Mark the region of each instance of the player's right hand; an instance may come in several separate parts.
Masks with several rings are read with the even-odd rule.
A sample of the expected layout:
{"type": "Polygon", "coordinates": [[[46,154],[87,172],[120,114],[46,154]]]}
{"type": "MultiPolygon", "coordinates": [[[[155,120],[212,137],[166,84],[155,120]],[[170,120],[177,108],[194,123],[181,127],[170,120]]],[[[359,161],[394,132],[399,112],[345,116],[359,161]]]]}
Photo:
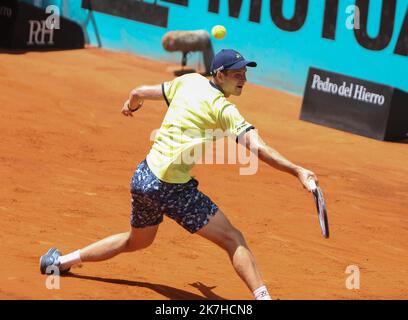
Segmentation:
{"type": "Polygon", "coordinates": [[[297,171],[298,177],[304,188],[307,189],[310,193],[312,190],[312,188],[310,184],[310,180],[314,180],[316,184],[317,182],[318,184],[318,179],[315,173],[311,171],[301,167],[299,167],[297,171]]]}

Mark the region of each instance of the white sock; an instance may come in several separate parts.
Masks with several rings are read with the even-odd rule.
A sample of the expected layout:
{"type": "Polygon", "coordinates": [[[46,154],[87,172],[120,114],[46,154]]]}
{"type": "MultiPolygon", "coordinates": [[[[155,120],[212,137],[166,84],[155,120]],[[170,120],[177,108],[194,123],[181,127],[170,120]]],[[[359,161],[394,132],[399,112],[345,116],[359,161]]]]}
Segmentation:
{"type": "Polygon", "coordinates": [[[81,262],[80,251],[81,250],[78,250],[66,255],[64,255],[59,257],[58,260],[60,263],[60,268],[61,270],[65,270],[72,266],[73,265],[81,262]]]}
{"type": "Polygon", "coordinates": [[[257,289],[253,291],[253,294],[256,300],[272,300],[266,287],[267,286],[262,286],[257,289]]]}

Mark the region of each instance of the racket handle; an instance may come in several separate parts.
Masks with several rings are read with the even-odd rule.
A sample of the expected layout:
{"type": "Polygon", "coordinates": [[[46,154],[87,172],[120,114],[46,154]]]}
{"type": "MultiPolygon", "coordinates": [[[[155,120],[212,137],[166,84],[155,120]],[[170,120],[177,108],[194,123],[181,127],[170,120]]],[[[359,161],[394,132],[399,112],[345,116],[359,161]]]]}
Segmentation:
{"type": "Polygon", "coordinates": [[[314,179],[310,179],[308,182],[308,184],[311,190],[313,190],[317,189],[317,187],[316,183],[314,179]]]}

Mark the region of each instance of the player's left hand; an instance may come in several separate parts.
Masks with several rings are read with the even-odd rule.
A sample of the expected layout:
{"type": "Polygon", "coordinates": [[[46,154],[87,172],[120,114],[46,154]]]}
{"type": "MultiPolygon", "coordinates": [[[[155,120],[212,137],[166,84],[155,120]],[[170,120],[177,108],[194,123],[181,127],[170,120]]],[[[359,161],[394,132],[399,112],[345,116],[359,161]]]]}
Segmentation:
{"type": "Polygon", "coordinates": [[[132,111],[130,109],[130,102],[128,99],[124,104],[121,110],[121,113],[126,116],[130,116],[133,117],[132,111]]]}
{"type": "Polygon", "coordinates": [[[122,108],[121,113],[126,116],[130,116],[133,117],[133,115],[132,113],[136,111],[142,107],[143,103],[143,101],[139,101],[137,107],[138,108],[131,108],[130,104],[130,100],[128,99],[124,104],[122,108]]]}

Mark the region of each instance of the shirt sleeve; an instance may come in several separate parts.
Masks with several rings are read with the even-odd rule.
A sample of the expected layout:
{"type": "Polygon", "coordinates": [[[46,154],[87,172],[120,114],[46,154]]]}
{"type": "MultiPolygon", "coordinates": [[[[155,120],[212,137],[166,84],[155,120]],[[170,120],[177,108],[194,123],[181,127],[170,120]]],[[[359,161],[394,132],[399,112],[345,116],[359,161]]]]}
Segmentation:
{"type": "Polygon", "coordinates": [[[169,107],[175,94],[180,83],[179,78],[175,78],[174,80],[162,83],[162,93],[165,100],[169,107]]]}
{"type": "Polygon", "coordinates": [[[239,137],[250,130],[256,128],[252,124],[248,123],[244,118],[239,112],[235,105],[231,104],[221,109],[219,120],[221,129],[226,131],[235,138],[237,142],[239,137]]]}

